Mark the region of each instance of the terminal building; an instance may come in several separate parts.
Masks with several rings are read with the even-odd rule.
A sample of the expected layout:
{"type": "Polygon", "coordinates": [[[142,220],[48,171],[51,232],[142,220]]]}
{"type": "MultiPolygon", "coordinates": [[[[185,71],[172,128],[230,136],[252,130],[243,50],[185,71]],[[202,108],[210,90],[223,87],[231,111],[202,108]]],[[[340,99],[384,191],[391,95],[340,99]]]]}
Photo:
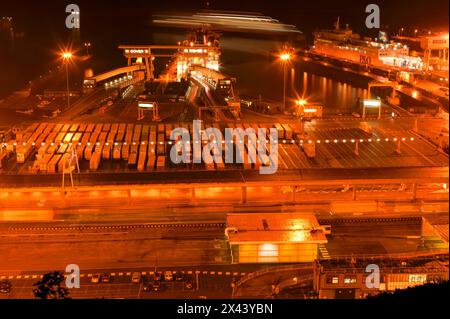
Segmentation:
{"type": "Polygon", "coordinates": [[[314,215],[297,213],[283,213],[275,214],[263,213],[261,214],[231,214],[227,215],[227,227],[225,231],[229,241],[231,252],[232,263],[279,263],[312,262],[318,258],[323,245],[327,243],[326,234],[328,233],[324,226],[320,226],[314,215]]]}

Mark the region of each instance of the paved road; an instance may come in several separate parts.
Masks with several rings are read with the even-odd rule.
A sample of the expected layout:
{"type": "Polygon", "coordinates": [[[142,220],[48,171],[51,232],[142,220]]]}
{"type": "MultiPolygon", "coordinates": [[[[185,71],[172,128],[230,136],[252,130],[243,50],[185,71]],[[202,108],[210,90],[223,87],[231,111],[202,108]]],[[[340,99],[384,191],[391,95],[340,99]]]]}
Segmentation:
{"type": "MultiPolygon", "coordinates": [[[[104,172],[75,174],[76,185],[109,185],[132,184],[172,184],[219,183],[242,183],[257,182],[271,184],[289,183],[290,182],[302,184],[314,182],[341,181],[345,182],[360,181],[385,181],[389,180],[403,182],[418,180],[433,182],[442,182],[448,180],[449,167],[406,167],[402,168],[356,168],[352,169],[340,168],[314,169],[304,169],[280,171],[270,175],[262,175],[256,170],[229,169],[209,171],[203,170],[180,171],[130,172],[104,172]]],[[[60,186],[61,176],[57,174],[1,174],[0,187],[50,187],[60,186]]]]}

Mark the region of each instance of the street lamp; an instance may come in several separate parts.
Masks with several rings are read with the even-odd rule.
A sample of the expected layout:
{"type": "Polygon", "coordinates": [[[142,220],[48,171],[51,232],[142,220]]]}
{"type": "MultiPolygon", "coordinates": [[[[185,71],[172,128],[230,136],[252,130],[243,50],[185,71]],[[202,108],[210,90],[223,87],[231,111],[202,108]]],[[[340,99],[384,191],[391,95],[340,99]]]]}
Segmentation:
{"type": "Polygon", "coordinates": [[[280,54],[280,59],[283,65],[283,112],[285,111],[286,107],[286,72],[287,64],[291,58],[291,54],[287,51],[284,52],[280,54]]]}
{"type": "Polygon", "coordinates": [[[70,107],[70,97],[69,80],[68,65],[70,60],[72,59],[72,53],[68,51],[64,52],[61,55],[65,64],[66,74],[67,95],[67,104],[68,110],[70,107]]]}
{"type": "Polygon", "coordinates": [[[86,55],[89,55],[89,48],[91,47],[91,43],[90,42],[86,42],[85,44],[84,42],[84,45],[86,49],[86,55]]]}

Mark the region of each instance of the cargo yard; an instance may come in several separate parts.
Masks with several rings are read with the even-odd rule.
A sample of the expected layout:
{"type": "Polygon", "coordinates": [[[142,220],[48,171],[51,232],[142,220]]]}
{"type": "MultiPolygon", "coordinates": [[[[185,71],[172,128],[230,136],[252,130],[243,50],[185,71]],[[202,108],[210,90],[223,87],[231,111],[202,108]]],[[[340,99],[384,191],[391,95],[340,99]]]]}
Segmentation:
{"type": "MultiPolygon", "coordinates": [[[[35,123],[16,135],[16,139],[2,143],[1,164],[1,173],[38,174],[49,174],[62,173],[65,167],[76,164],[75,157],[71,163],[70,156],[76,154],[80,171],[84,172],[107,171],[119,172],[132,170],[145,171],[180,169],[186,170],[199,169],[256,169],[263,165],[268,165],[269,156],[261,154],[251,161],[251,141],[243,136],[234,143],[222,141],[222,163],[208,164],[175,164],[170,161],[170,150],[176,142],[170,139],[174,127],[186,128],[193,137],[193,123],[171,123],[153,125],[125,123],[70,124],[52,123],[35,123]],[[225,163],[225,147],[232,147],[239,151],[236,143],[245,143],[244,164],[225,163]]],[[[446,165],[448,157],[411,130],[373,129],[366,122],[354,124],[353,128],[332,128],[332,121],[328,129],[318,129],[308,123],[303,131],[299,131],[299,123],[272,125],[278,131],[278,164],[280,170],[311,168],[401,167],[407,165],[412,167],[429,166],[441,167],[446,165]]],[[[256,133],[260,127],[266,131],[272,127],[270,124],[210,124],[224,133],[225,128],[239,128],[245,130],[251,127],[256,133]]],[[[202,129],[209,126],[202,122],[202,129]]]]}

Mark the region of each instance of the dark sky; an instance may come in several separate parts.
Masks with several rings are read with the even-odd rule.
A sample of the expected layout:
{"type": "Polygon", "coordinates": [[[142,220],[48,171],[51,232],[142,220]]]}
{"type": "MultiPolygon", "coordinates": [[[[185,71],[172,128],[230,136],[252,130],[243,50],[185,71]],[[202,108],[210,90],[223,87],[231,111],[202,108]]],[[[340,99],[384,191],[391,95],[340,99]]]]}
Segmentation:
{"type": "Polygon", "coordinates": [[[206,8],[206,3],[209,2],[209,8],[221,10],[259,11],[287,23],[295,24],[301,29],[309,30],[313,27],[327,27],[338,15],[358,31],[365,19],[364,7],[370,3],[376,3],[381,7],[381,23],[396,28],[403,25],[409,25],[413,27],[438,27],[443,28],[448,25],[448,0],[385,0],[381,1],[367,0],[337,0],[333,1],[315,0],[238,0],[148,0],[73,0],[69,1],[59,0],[1,0],[0,5],[0,15],[11,15],[15,17],[18,27],[28,30],[59,30],[64,27],[65,14],[64,9],[67,4],[76,3],[81,7],[82,21],[89,30],[93,25],[103,31],[105,27],[119,27],[125,30],[129,30],[138,25],[145,22],[152,14],[158,11],[198,10],[206,8]]]}

